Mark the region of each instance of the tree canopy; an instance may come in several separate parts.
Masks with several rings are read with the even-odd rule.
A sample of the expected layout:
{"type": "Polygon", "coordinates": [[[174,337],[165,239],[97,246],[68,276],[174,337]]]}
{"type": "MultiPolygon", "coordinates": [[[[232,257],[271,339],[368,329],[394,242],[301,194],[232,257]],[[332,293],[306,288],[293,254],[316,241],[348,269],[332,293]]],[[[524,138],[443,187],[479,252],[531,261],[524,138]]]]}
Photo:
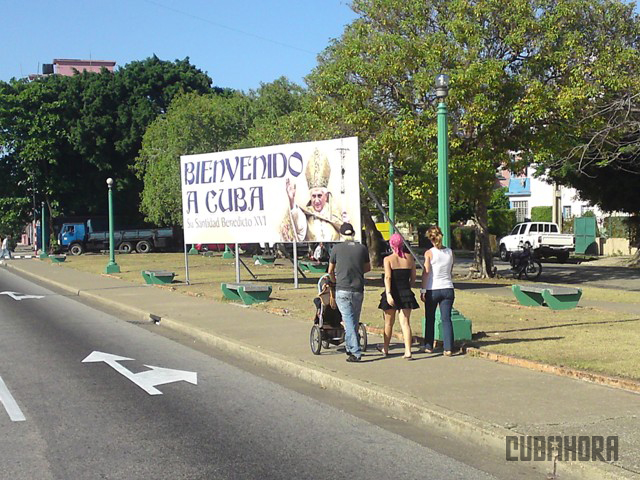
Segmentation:
{"type": "Polygon", "coordinates": [[[416,212],[425,212],[435,195],[437,167],[434,78],[443,71],[452,77],[447,103],[450,123],[450,177],[453,196],[473,205],[478,239],[476,257],[481,274],[491,274],[491,257],[487,235],[487,210],[498,167],[508,163],[509,151],[522,151],[524,161],[544,163],[570,149],[572,138],[580,135],[579,120],[592,111],[593,101],[607,91],[621,91],[634,86],[637,78],[638,52],[633,43],[638,36],[638,22],[631,5],[615,0],[398,0],[355,0],[352,7],[361,16],[347,27],[342,37],[324,52],[316,69],[306,78],[317,103],[341,131],[361,138],[361,170],[370,184],[384,190],[387,159],[393,153],[399,166],[411,172],[397,188],[403,202],[416,212]]]}
{"type": "MultiPolygon", "coordinates": [[[[136,175],[143,181],[140,209],[148,221],[158,224],[182,224],[182,206],[179,164],[181,155],[222,151],[237,148],[255,146],[256,139],[249,132],[261,125],[260,131],[269,130],[271,126],[300,107],[305,90],[282,77],[246,94],[239,92],[203,95],[195,93],[178,96],[171,104],[166,113],[159,116],[149,127],[144,136],[143,143],[135,164],[136,175]]],[[[267,134],[261,140],[267,139],[267,134]]]]}
{"type": "Polygon", "coordinates": [[[0,180],[3,194],[10,197],[29,197],[34,190],[55,214],[81,215],[104,214],[106,199],[106,177],[113,177],[116,181],[116,209],[122,211],[137,205],[141,185],[130,168],[140,148],[144,131],[156,116],[165,111],[174,96],[182,92],[210,92],[211,79],[184,59],[173,62],[163,61],[155,57],[129,64],[113,73],[104,70],[100,73],[85,72],[70,76],[51,75],[33,80],[14,80],[0,83],[0,165],[5,173],[0,180]]]}

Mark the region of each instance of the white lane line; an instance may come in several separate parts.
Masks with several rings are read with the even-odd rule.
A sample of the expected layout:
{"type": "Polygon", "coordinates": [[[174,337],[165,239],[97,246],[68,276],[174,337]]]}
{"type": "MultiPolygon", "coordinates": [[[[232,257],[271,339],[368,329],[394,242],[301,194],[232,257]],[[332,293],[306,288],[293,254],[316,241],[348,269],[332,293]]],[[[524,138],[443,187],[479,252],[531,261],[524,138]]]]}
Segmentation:
{"type": "Polygon", "coordinates": [[[40,299],[45,297],[41,295],[37,295],[23,294],[18,292],[4,291],[0,293],[0,295],[5,295],[9,296],[14,299],[14,300],[19,301],[26,299],[40,299]]]}
{"type": "Polygon", "coordinates": [[[4,406],[11,420],[15,422],[21,421],[25,421],[26,419],[14,398],[11,394],[1,377],[0,378],[0,401],[4,406]]]}

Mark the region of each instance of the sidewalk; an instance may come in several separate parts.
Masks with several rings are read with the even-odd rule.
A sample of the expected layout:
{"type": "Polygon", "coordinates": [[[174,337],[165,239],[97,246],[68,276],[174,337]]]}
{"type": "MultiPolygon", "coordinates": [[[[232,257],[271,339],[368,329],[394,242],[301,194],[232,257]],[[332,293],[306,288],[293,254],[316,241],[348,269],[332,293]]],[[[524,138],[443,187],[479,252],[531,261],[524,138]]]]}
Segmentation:
{"type": "MultiPolygon", "coordinates": [[[[285,373],[356,398],[365,403],[388,409],[393,416],[413,422],[423,422],[505,453],[505,437],[509,435],[578,436],[619,436],[619,460],[612,465],[600,462],[558,462],[558,472],[579,471],[586,479],[640,478],[640,395],[625,391],[467,356],[447,358],[437,355],[417,354],[415,361],[402,360],[402,348],[397,349],[397,354],[384,359],[374,348],[370,348],[360,364],[345,363],[345,355],[333,347],[314,357],[309,348],[310,319],[305,322],[227,303],[217,303],[172,292],[165,288],[133,284],[111,277],[94,275],[37,260],[6,260],[5,264],[10,270],[55,286],[75,295],[80,295],[129,312],[145,320],[158,319],[162,325],[180,331],[227,352],[271,367],[285,373]]],[[[381,341],[371,334],[369,344],[381,341]]]]}

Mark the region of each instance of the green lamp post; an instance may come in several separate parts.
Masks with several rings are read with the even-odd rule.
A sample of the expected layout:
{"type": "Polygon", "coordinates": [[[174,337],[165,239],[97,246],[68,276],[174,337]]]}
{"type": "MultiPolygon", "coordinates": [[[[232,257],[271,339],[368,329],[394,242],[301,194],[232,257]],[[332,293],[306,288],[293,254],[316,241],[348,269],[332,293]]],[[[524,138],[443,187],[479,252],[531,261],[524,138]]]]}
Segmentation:
{"type": "Polygon", "coordinates": [[[443,234],[443,244],[448,247],[451,247],[450,238],[449,191],[448,158],[447,107],[445,101],[448,94],[449,83],[450,77],[445,74],[439,74],[436,78],[436,96],[439,100],[437,114],[438,138],[438,224],[443,234]]]}
{"type": "Polygon", "coordinates": [[[112,178],[108,178],[106,182],[108,186],[108,204],[109,226],[109,256],[110,254],[109,262],[105,269],[105,273],[109,274],[116,273],[120,273],[120,268],[115,261],[114,236],[114,229],[113,206],[113,200],[112,187],[114,182],[112,178]]]}
{"type": "Polygon", "coordinates": [[[389,186],[388,190],[389,202],[389,235],[395,233],[394,227],[395,223],[395,207],[394,180],[394,176],[393,155],[390,153],[388,163],[389,161],[389,186]]]}
{"type": "Polygon", "coordinates": [[[44,200],[41,204],[41,252],[39,256],[40,259],[48,258],[47,250],[48,238],[48,230],[46,227],[46,215],[45,204],[44,200]]]}

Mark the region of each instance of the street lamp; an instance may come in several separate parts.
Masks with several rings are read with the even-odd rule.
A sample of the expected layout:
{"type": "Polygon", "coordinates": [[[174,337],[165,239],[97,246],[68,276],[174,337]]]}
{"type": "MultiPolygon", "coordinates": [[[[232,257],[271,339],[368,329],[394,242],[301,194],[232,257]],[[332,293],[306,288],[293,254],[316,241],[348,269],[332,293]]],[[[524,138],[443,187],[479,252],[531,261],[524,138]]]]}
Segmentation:
{"type": "Polygon", "coordinates": [[[44,200],[41,204],[41,246],[41,252],[39,256],[40,259],[48,258],[47,250],[48,236],[48,230],[46,227],[46,218],[45,203],[44,200]]]}
{"type": "Polygon", "coordinates": [[[448,94],[450,76],[443,74],[439,74],[436,78],[436,96],[439,100],[437,114],[438,138],[438,224],[443,234],[443,244],[448,247],[451,247],[450,240],[449,199],[448,158],[447,109],[445,101],[448,94]]]}
{"type": "Polygon", "coordinates": [[[389,203],[389,233],[390,237],[394,232],[395,233],[394,229],[395,221],[395,212],[394,189],[394,177],[393,154],[390,154],[388,159],[389,167],[389,187],[388,191],[389,203]]]}
{"type": "Polygon", "coordinates": [[[114,182],[112,178],[108,178],[106,182],[108,186],[108,203],[109,225],[109,252],[110,258],[108,263],[105,269],[105,273],[109,274],[116,273],[120,273],[120,269],[118,265],[115,261],[114,242],[114,231],[113,208],[113,204],[112,187],[114,182]]]}

